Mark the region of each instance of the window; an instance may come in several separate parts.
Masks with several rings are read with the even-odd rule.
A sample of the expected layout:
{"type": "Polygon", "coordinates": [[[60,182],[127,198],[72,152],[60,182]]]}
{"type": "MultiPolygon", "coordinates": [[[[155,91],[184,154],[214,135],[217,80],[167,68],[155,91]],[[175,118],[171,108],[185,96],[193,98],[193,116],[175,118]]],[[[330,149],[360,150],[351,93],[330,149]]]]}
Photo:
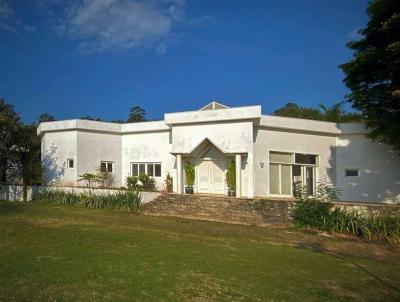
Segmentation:
{"type": "Polygon", "coordinates": [[[277,152],[271,151],[269,154],[269,193],[273,195],[295,196],[297,195],[296,188],[305,187],[309,195],[313,195],[315,191],[316,181],[316,177],[318,162],[318,156],[311,154],[277,152]]]}
{"type": "Polygon", "coordinates": [[[107,162],[103,161],[102,163],[101,161],[100,169],[101,167],[101,172],[104,172],[113,173],[114,167],[114,166],[113,162],[107,162]]]}
{"type": "Polygon", "coordinates": [[[358,177],[359,175],[359,170],[355,169],[346,169],[345,172],[345,176],[348,177],[358,177]]]}
{"type": "Polygon", "coordinates": [[[272,162],[287,163],[291,163],[292,161],[292,154],[290,153],[272,152],[270,152],[270,161],[272,162]]]}
{"type": "Polygon", "coordinates": [[[67,168],[72,169],[74,168],[74,160],[72,159],[67,159],[67,168]]]}
{"type": "Polygon", "coordinates": [[[305,154],[301,154],[297,153],[295,155],[295,163],[299,164],[303,164],[316,165],[317,160],[316,159],[316,155],[305,154]]]}
{"type": "Polygon", "coordinates": [[[155,176],[157,177],[161,177],[161,164],[155,164],[155,176]]]}
{"type": "Polygon", "coordinates": [[[151,177],[161,177],[161,164],[159,163],[131,163],[131,175],[134,176],[138,176],[143,174],[147,175],[151,177]]]}

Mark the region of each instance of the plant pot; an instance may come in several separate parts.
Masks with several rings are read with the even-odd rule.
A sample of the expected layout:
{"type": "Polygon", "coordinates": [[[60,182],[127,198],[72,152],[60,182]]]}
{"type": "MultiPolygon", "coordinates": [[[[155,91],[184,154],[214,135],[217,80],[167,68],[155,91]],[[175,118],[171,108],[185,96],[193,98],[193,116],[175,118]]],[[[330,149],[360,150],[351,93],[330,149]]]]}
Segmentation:
{"type": "Polygon", "coordinates": [[[236,195],[236,194],[235,190],[233,190],[229,189],[228,192],[228,196],[233,197],[237,196],[236,195]]]}
{"type": "Polygon", "coordinates": [[[193,194],[194,192],[194,188],[192,187],[185,187],[185,193],[188,194],[193,194]]]}

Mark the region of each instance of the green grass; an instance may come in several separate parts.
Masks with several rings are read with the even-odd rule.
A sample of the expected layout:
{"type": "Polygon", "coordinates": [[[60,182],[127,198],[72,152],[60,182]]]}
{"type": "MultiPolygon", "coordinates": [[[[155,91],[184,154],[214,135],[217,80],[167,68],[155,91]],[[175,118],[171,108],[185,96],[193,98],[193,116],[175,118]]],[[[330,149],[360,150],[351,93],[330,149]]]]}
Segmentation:
{"type": "Polygon", "coordinates": [[[25,205],[0,202],[0,301],[119,301],[123,300],[136,301],[400,301],[400,253],[398,248],[387,244],[342,238],[331,238],[314,232],[235,225],[171,218],[140,216],[110,210],[46,205],[25,205]]]}

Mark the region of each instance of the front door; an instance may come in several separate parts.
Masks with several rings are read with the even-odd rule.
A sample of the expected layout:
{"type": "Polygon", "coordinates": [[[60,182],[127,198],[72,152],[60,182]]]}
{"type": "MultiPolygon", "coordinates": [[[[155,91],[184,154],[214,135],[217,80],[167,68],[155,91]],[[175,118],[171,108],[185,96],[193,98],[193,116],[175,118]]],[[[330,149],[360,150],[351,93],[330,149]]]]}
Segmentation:
{"type": "Polygon", "coordinates": [[[198,166],[198,192],[200,193],[225,194],[225,179],[226,161],[215,161],[207,160],[201,162],[198,166]]]}

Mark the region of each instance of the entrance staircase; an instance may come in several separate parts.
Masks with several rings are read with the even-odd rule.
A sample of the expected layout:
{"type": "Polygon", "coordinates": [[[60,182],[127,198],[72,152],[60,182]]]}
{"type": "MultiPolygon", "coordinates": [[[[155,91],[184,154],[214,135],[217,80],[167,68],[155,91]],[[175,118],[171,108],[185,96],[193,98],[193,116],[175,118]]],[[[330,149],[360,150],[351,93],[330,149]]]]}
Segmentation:
{"type": "Polygon", "coordinates": [[[144,214],[160,216],[171,216],[220,222],[239,224],[271,226],[282,226],[288,224],[288,212],[291,205],[291,201],[273,200],[267,200],[227,197],[228,196],[197,195],[163,194],[152,201],[144,205],[144,214]]]}

